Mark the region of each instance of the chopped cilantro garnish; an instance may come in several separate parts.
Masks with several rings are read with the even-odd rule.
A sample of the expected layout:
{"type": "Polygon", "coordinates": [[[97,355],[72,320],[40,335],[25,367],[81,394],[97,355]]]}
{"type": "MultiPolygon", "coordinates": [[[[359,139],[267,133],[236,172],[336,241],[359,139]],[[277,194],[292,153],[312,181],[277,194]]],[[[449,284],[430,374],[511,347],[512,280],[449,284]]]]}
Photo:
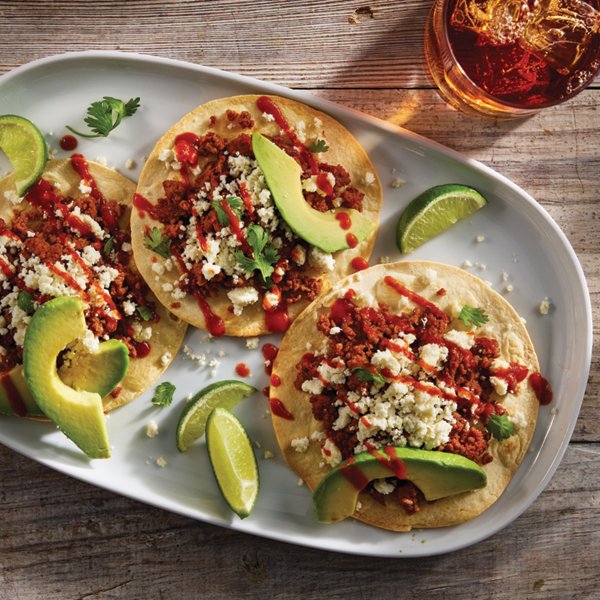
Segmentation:
{"type": "Polygon", "coordinates": [[[145,235],[144,240],[144,246],[149,249],[155,252],[166,259],[170,258],[170,252],[171,240],[167,237],[162,235],[161,231],[157,227],[153,227],[148,234],[145,235]]]}
{"type": "Polygon", "coordinates": [[[105,256],[111,255],[110,254],[114,245],[114,238],[110,237],[105,243],[103,247],[103,252],[105,256]]]}
{"type": "Polygon", "coordinates": [[[20,291],[17,297],[17,306],[22,310],[29,315],[33,314],[34,310],[34,305],[32,296],[28,292],[24,291],[20,291]]]}
{"type": "Polygon", "coordinates": [[[373,382],[383,384],[386,382],[382,375],[378,372],[374,372],[364,368],[356,367],[358,368],[354,368],[352,372],[356,374],[358,378],[361,382],[373,382]]]}
{"type": "Polygon", "coordinates": [[[130,99],[126,103],[119,99],[108,96],[104,96],[102,100],[93,102],[87,109],[87,117],[83,120],[94,133],[82,133],[69,126],[66,126],[70,131],[82,137],[90,138],[105,137],[120,124],[123,118],[131,116],[136,112],[140,104],[140,97],[130,99]]]}
{"type": "Polygon", "coordinates": [[[309,150],[313,153],[320,153],[328,151],[329,147],[326,143],[325,140],[319,139],[317,141],[312,143],[309,147],[309,150]]]}
{"type": "Polygon", "coordinates": [[[269,234],[259,225],[252,223],[247,230],[247,238],[248,244],[253,248],[253,258],[247,257],[243,252],[239,250],[235,252],[235,257],[239,264],[247,271],[251,271],[258,270],[266,284],[267,278],[273,273],[274,269],[273,265],[279,258],[277,251],[273,245],[269,243],[269,234]]]}
{"type": "Polygon", "coordinates": [[[137,306],[136,309],[137,311],[144,321],[149,321],[152,317],[152,311],[148,307],[142,306],[137,306]]]}
{"type": "Polygon", "coordinates": [[[173,397],[176,387],[175,385],[167,381],[159,384],[155,390],[152,400],[152,404],[156,406],[165,407],[169,407],[173,401],[173,397]]]}
{"type": "Polygon", "coordinates": [[[493,437],[498,440],[503,440],[511,437],[514,433],[514,425],[508,418],[506,414],[500,415],[492,414],[489,419],[486,425],[486,428],[493,437]]]}
{"type": "MultiPolygon", "coordinates": [[[[227,214],[220,204],[221,200],[214,200],[212,205],[217,215],[218,221],[221,226],[224,227],[229,225],[229,218],[227,214]]],[[[226,200],[236,214],[239,216],[241,215],[241,209],[244,204],[242,200],[238,197],[234,196],[228,196],[226,200]]]]}
{"type": "Polygon", "coordinates": [[[489,321],[489,317],[485,314],[484,309],[471,307],[467,305],[464,305],[461,310],[457,318],[462,321],[466,326],[479,326],[489,321]]]}

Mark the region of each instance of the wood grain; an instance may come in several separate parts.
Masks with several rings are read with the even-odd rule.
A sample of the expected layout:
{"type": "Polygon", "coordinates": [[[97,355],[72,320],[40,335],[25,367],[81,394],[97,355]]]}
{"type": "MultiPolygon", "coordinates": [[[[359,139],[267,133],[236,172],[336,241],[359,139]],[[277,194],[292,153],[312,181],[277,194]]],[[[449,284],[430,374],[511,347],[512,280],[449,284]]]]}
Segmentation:
{"type": "MultiPolygon", "coordinates": [[[[0,498],[3,510],[0,531],[0,600],[194,598],[415,598],[530,599],[600,599],[598,559],[600,544],[600,337],[595,334],[591,376],[573,439],[554,478],[533,505],[508,528],[476,546],[444,556],[425,559],[375,560],[302,548],[232,532],[161,511],[73,480],[0,447],[0,498]]],[[[592,301],[595,332],[600,331],[600,91],[598,83],[568,103],[519,122],[490,121],[457,113],[446,106],[431,87],[422,56],[422,32],[430,0],[382,0],[378,1],[234,0],[79,1],[0,1],[0,74],[34,59],[71,50],[121,49],[182,59],[309,90],[321,96],[401,125],[490,165],[532,194],[549,212],[570,239],[586,273],[592,301]]]]}
{"type": "Polygon", "coordinates": [[[91,1],[21,1],[0,1],[0,47],[4,50],[0,58],[0,72],[26,62],[58,52],[96,49],[133,51],[164,56],[216,67],[298,88],[364,88],[432,87],[422,57],[423,31],[431,0],[383,0],[350,2],[337,0],[256,0],[249,2],[234,0],[155,0],[150,2],[109,0],[91,1]]]}
{"type": "Polygon", "coordinates": [[[46,600],[50,598],[176,598],[180,600],[200,598],[323,598],[338,599],[371,597],[376,584],[378,598],[397,598],[400,590],[410,589],[412,598],[442,600],[451,597],[475,599],[511,600],[530,598],[545,600],[560,598],[597,599],[600,502],[597,483],[600,478],[600,454],[595,444],[572,444],[557,474],[537,501],[507,529],[476,546],[442,556],[419,559],[370,559],[303,548],[241,534],[204,524],[143,505],[55,473],[6,450],[0,449],[3,479],[1,496],[4,522],[0,539],[0,597],[15,600],[46,600]],[[569,569],[576,569],[576,578],[569,575],[569,569]]]}

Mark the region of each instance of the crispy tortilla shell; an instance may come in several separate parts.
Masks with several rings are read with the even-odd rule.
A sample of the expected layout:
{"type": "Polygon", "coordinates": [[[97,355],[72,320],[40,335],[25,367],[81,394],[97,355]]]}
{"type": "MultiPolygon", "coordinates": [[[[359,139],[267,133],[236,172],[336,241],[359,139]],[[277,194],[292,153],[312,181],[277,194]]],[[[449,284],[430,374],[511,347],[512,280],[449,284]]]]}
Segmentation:
{"type": "MultiPolygon", "coordinates": [[[[151,351],[147,357],[130,360],[126,376],[119,385],[121,389],[115,397],[110,394],[103,399],[104,411],[108,412],[129,402],[149,388],[165,370],[176,354],[183,340],[187,325],[167,310],[152,297],[156,307],[156,311],[160,318],[158,322],[147,324],[152,327],[151,351]],[[163,362],[161,358],[166,354],[169,359],[163,362]]],[[[129,227],[131,209],[135,186],[133,182],[121,174],[100,164],[88,161],[89,170],[103,196],[127,207],[119,224],[123,230],[129,227]]],[[[42,177],[49,182],[58,185],[62,195],[74,197],[80,195],[79,187],[81,179],[71,166],[69,159],[48,161],[42,177]]],[[[27,206],[25,201],[15,207],[7,198],[15,188],[14,177],[12,174],[0,180],[0,216],[9,224],[12,220],[15,208],[19,211],[27,206]]],[[[133,271],[137,270],[132,256],[129,266],[133,271]]],[[[61,374],[67,381],[69,374],[61,374]]],[[[22,370],[22,364],[13,368],[22,370]]]]}
{"type": "MultiPolygon", "coordinates": [[[[352,272],[351,260],[358,256],[368,259],[374,246],[382,199],[382,189],[374,168],[363,148],[349,131],[331,117],[304,104],[281,97],[271,97],[292,126],[300,121],[311,123],[320,118],[322,135],[329,145],[329,150],[321,156],[323,161],[333,165],[340,164],[350,173],[353,186],[365,193],[362,212],[375,226],[369,236],[355,248],[335,253],[336,265],[333,272],[306,269],[307,274],[323,279],[323,292],[334,283],[352,272]],[[374,181],[368,185],[365,181],[366,172],[374,174],[374,181]]],[[[186,132],[192,132],[200,136],[212,130],[227,140],[241,133],[260,132],[268,136],[279,134],[280,128],[276,123],[267,121],[256,105],[257,95],[245,95],[214,100],[200,106],[186,115],[160,138],[150,155],[139,178],[137,192],[153,205],[164,195],[163,182],[168,179],[182,179],[177,171],[169,170],[166,162],[158,159],[162,151],[171,148],[177,135],[186,132]],[[248,111],[255,123],[251,129],[227,129],[226,110],[248,111]],[[215,125],[210,125],[210,118],[214,115],[219,118],[215,125]]],[[[147,215],[141,216],[135,209],[132,213],[132,242],[135,259],[141,273],[159,300],[181,319],[196,327],[206,329],[206,321],[195,298],[189,294],[174,305],[170,292],[163,291],[163,284],[173,282],[175,271],[159,275],[151,269],[157,255],[144,246],[144,229],[161,225],[147,215]]],[[[227,310],[231,304],[224,290],[214,297],[206,298],[212,311],[224,321],[226,336],[252,336],[270,333],[265,324],[265,314],[260,301],[245,308],[239,317],[227,310]]],[[[294,320],[309,303],[303,301],[289,305],[289,319],[294,320]]],[[[203,166],[208,160],[200,156],[199,166],[203,166]]]]}
{"type": "MultiPolygon", "coordinates": [[[[476,277],[456,267],[438,263],[415,261],[376,266],[346,278],[325,295],[316,300],[293,324],[283,339],[273,370],[282,382],[275,393],[295,419],[289,420],[272,415],[273,423],[279,445],[287,464],[313,490],[330,469],[323,461],[319,443],[312,440],[306,453],[299,453],[290,445],[293,439],[311,436],[315,431],[322,431],[322,424],[313,417],[309,394],[297,390],[294,385],[297,373],[296,366],[305,352],[319,349],[327,339],[316,327],[319,316],[326,313],[341,291],[350,288],[387,306],[392,313],[405,312],[403,298],[383,282],[384,277],[389,274],[402,284],[436,305],[455,320],[462,305],[485,308],[490,321],[475,330],[475,334],[495,338],[499,343],[500,358],[510,362],[514,361],[527,366],[531,372],[540,370],[531,340],[519,316],[506,300],[476,277]],[[427,284],[426,270],[433,270],[437,275],[434,282],[427,284]],[[440,288],[447,290],[444,297],[435,294],[440,288]]],[[[506,394],[501,403],[510,412],[518,408],[527,425],[515,428],[515,434],[503,441],[490,440],[489,451],[495,460],[483,467],[487,475],[487,485],[482,489],[444,498],[433,502],[423,502],[420,512],[409,515],[391,498],[381,504],[367,493],[360,493],[361,508],[352,517],[378,527],[395,531],[407,531],[413,528],[429,528],[456,525],[478,516],[498,499],[510,481],[522,460],[534,433],[539,403],[530,385],[523,380],[517,394],[506,394]]]]}

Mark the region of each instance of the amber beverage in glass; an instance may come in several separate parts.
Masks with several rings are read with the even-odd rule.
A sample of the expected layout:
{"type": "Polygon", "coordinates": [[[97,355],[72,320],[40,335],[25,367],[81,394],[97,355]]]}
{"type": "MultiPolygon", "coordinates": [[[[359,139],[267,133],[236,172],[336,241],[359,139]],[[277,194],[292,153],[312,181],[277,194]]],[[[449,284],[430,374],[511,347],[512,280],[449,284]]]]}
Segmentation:
{"type": "Polygon", "coordinates": [[[445,100],[461,110],[499,117],[523,117],[571,98],[590,83],[600,70],[600,0],[435,0],[425,32],[425,54],[430,73],[445,100]]]}

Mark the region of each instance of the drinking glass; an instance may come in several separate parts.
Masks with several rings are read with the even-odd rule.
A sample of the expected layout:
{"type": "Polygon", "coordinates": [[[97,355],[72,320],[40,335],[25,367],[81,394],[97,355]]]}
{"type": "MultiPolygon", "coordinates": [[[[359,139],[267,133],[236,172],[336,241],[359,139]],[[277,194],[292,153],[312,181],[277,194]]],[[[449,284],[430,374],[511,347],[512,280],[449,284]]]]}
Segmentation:
{"type": "Polygon", "coordinates": [[[523,117],[567,100],[589,85],[600,70],[600,0],[435,0],[425,31],[425,52],[428,68],[443,98],[452,105],[462,110],[497,117],[523,117]]]}

